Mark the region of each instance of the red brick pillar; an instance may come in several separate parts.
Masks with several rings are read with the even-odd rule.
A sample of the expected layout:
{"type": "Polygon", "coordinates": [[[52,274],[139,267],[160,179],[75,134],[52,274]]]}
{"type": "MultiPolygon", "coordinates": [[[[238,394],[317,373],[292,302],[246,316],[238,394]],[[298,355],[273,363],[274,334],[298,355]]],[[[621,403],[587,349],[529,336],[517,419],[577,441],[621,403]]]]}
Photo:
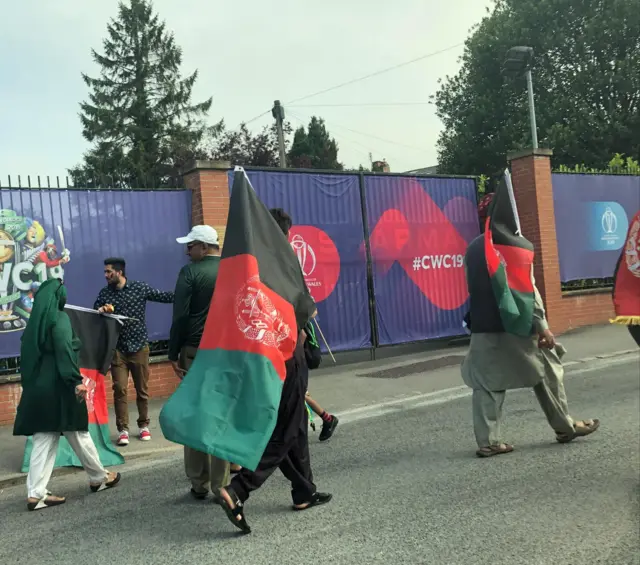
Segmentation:
{"type": "Polygon", "coordinates": [[[530,149],[511,154],[507,157],[510,163],[515,194],[523,235],[535,245],[535,260],[534,269],[536,284],[544,300],[547,313],[547,317],[552,330],[558,333],[565,331],[566,320],[562,317],[562,296],[552,187],[551,162],[552,151],[548,149],[530,149]]]}
{"type": "Polygon", "coordinates": [[[218,232],[221,244],[223,244],[229,206],[229,193],[228,172],[232,165],[228,161],[193,161],[183,172],[186,187],[192,191],[192,225],[206,224],[215,228],[218,232]]]}

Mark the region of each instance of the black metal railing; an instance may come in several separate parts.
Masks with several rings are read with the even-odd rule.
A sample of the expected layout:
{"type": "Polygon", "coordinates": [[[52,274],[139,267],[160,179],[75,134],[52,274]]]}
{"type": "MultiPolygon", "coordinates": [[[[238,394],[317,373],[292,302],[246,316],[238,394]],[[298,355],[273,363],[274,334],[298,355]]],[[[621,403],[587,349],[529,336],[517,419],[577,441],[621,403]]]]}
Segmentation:
{"type": "Polygon", "coordinates": [[[101,175],[94,177],[85,177],[74,179],[68,176],[14,175],[0,175],[0,189],[53,189],[76,190],[129,190],[134,191],[165,190],[181,190],[185,188],[183,176],[149,177],[124,178],[112,175],[101,175]]]}

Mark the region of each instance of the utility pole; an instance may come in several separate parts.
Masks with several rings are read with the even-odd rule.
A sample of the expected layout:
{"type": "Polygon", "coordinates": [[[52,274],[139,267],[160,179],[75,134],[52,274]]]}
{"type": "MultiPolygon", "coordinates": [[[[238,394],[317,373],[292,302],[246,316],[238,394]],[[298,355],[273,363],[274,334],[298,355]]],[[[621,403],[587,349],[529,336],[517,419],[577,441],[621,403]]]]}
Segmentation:
{"type": "Polygon", "coordinates": [[[279,150],[279,158],[280,168],[286,168],[286,160],[284,138],[283,128],[284,114],[284,109],[279,100],[275,100],[272,110],[272,115],[276,121],[279,150]]]}

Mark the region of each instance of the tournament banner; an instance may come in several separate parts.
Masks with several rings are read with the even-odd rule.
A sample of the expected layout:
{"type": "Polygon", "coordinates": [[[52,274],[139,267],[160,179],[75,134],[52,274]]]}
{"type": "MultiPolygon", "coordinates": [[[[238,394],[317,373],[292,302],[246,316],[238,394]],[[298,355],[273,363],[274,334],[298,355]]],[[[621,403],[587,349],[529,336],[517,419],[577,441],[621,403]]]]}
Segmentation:
{"type": "Polygon", "coordinates": [[[480,232],[477,210],[475,180],[461,178],[426,178],[366,175],[365,190],[370,241],[379,344],[390,345],[463,334],[462,321],[467,309],[468,294],[464,269],[464,256],[467,246],[480,232]]]}
{"type": "MultiPolygon", "coordinates": [[[[183,248],[175,243],[175,237],[190,231],[191,197],[190,191],[103,191],[43,189],[1,189],[0,194],[0,358],[20,356],[20,338],[29,318],[34,292],[42,282],[50,278],[64,278],[70,302],[85,307],[92,307],[99,290],[105,285],[103,259],[112,256],[123,256],[127,263],[127,276],[132,279],[140,279],[161,290],[173,290],[179,270],[187,261],[183,248]]],[[[165,305],[149,303],[147,311],[147,323],[150,340],[167,339],[172,315],[171,308],[165,305]]]]}
{"type": "MultiPolygon", "coordinates": [[[[102,315],[92,310],[67,305],[65,311],[69,316],[74,332],[82,342],[78,357],[78,362],[83,381],[88,390],[86,401],[88,413],[89,432],[97,449],[101,463],[106,467],[123,464],[125,460],[112,443],[109,431],[109,414],[107,405],[105,379],[118,338],[120,323],[116,316],[102,315]]],[[[55,467],[82,467],[81,463],[65,437],[60,437],[55,463],[55,467]]],[[[26,443],[21,472],[28,473],[32,447],[32,438],[28,437],[26,443]]]]}
{"type": "Polygon", "coordinates": [[[640,176],[576,174],[556,173],[552,175],[556,231],[560,268],[561,282],[592,278],[599,279],[612,277],[625,240],[631,219],[640,207],[640,176]]]}
{"type": "MultiPolygon", "coordinates": [[[[317,305],[318,319],[329,345],[333,351],[354,350],[371,347],[371,328],[369,310],[366,257],[361,249],[364,233],[358,175],[300,173],[267,171],[247,171],[248,177],[258,196],[267,208],[281,208],[292,217],[293,223],[289,239],[302,268],[306,283],[317,305]]],[[[234,176],[232,171],[229,176],[230,188],[234,176]]],[[[320,341],[321,349],[326,352],[325,344],[320,341]]]]}

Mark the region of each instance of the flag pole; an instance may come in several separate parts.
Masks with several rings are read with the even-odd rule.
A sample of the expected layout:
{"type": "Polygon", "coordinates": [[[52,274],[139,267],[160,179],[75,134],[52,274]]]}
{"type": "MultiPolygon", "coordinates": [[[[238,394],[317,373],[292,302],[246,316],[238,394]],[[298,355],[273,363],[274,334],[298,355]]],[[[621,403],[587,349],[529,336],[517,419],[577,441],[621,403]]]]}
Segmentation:
{"type": "Polygon", "coordinates": [[[316,318],[312,318],[316,326],[325,345],[329,354],[333,360],[334,364],[336,364],[336,360],[332,352],[322,331],[318,323],[316,318]]]}

